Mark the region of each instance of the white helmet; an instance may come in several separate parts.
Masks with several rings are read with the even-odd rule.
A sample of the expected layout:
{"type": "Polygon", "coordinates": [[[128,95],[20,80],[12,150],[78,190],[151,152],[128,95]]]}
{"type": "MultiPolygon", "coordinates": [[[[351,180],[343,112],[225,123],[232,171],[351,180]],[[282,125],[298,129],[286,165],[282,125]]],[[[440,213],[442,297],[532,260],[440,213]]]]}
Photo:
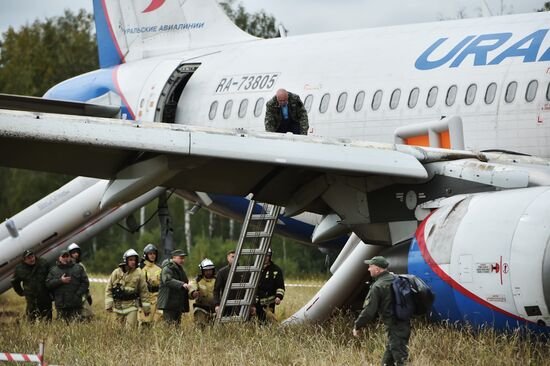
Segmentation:
{"type": "Polygon", "coordinates": [[[211,269],[215,270],[215,266],[212,260],[211,260],[207,258],[203,259],[199,265],[199,269],[202,271],[206,270],[211,269]]]}
{"type": "Polygon", "coordinates": [[[74,243],[73,243],[71,244],[67,247],[68,252],[69,251],[70,252],[74,250],[76,250],[80,251],[81,249],[78,244],[74,243]]]}
{"type": "Polygon", "coordinates": [[[135,256],[137,261],[139,258],[139,254],[133,249],[128,249],[123,255],[123,262],[126,263],[127,263],[128,258],[135,256]]]}

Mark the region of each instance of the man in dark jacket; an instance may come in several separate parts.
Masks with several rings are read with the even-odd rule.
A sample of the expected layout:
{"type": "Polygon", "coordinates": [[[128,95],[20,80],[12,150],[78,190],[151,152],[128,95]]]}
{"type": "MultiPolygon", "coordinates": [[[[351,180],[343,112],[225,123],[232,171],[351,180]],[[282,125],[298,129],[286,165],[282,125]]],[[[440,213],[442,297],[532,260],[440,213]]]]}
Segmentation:
{"type": "Polygon", "coordinates": [[[368,269],[374,281],[365,300],[364,307],[358,318],[356,319],[353,334],[356,338],[360,335],[361,329],[365,327],[367,323],[373,321],[378,313],[384,324],[388,335],[388,340],[382,362],[385,365],[403,365],[407,362],[408,356],[408,342],[410,337],[411,329],[410,320],[400,320],[394,315],[392,291],[392,284],[394,276],[387,271],[389,264],[387,260],[381,256],[376,256],[369,260],[364,261],[369,265],[368,269]]]}
{"type": "Polygon", "coordinates": [[[267,102],[266,107],[266,113],[264,122],[266,131],[284,133],[290,132],[294,134],[298,134],[307,135],[309,127],[307,112],[299,96],[295,94],[288,92],[284,89],[279,89],[274,97],[267,102]]]}
{"type": "Polygon", "coordinates": [[[46,286],[46,280],[49,270],[49,266],[46,260],[42,258],[37,258],[31,250],[26,250],[23,254],[23,262],[19,264],[15,267],[15,271],[11,281],[12,287],[19,296],[25,296],[27,305],[26,310],[26,314],[29,321],[39,320],[41,319],[52,320],[52,301],[48,290],[46,286]]]}
{"type": "Polygon", "coordinates": [[[161,273],[161,281],[158,298],[157,308],[163,310],[163,318],[167,323],[180,324],[182,313],[189,312],[188,282],[188,278],[183,268],[186,255],[182,250],[177,249],[171,252],[172,259],[163,265],[161,273]]]}
{"type": "Polygon", "coordinates": [[[68,250],[62,250],[59,255],[57,264],[50,269],[46,282],[47,288],[54,293],[54,298],[59,320],[60,319],[68,320],[79,320],[82,307],[82,299],[89,290],[89,281],[86,273],[82,266],[73,262],[68,250]]]}
{"type": "Polygon", "coordinates": [[[262,323],[271,322],[276,322],[275,313],[275,306],[280,304],[285,294],[285,289],[283,273],[281,268],[271,261],[272,255],[272,250],[270,247],[265,258],[263,268],[261,273],[257,291],[257,299],[256,310],[258,318],[262,323]]]}

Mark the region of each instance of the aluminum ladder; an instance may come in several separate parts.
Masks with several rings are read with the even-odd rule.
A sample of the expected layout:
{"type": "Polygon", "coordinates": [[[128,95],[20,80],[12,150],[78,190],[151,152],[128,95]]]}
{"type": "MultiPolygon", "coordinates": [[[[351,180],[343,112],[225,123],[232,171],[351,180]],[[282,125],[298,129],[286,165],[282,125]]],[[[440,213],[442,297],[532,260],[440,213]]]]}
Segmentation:
{"type": "Polygon", "coordinates": [[[280,206],[257,202],[251,199],[248,207],[235,253],[235,257],[231,266],[221,300],[219,311],[216,317],[216,322],[243,322],[248,320],[251,306],[255,305],[255,297],[265,257],[270,247],[273,234],[281,208],[280,206]]]}

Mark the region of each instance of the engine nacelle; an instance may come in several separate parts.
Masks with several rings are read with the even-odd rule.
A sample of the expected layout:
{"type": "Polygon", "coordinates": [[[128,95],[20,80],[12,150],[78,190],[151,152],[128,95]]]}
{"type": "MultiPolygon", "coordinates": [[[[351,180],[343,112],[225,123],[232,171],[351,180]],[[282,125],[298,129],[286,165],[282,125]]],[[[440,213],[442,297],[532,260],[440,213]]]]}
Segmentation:
{"type": "Polygon", "coordinates": [[[489,324],[500,329],[513,328],[520,325],[544,332],[550,332],[550,187],[538,187],[470,195],[457,203],[437,209],[419,226],[409,252],[408,271],[424,279],[435,291],[434,317],[458,322],[466,321],[476,325],[489,324]]]}

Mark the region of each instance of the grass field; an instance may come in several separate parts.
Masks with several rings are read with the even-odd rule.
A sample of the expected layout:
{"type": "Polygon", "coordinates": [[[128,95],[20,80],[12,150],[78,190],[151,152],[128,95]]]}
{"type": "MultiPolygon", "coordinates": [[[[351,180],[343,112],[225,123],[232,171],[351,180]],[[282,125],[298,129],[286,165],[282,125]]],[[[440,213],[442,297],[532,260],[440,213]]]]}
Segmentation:
{"type": "MultiPolygon", "coordinates": [[[[351,336],[353,318],[341,315],[322,325],[297,326],[282,328],[275,326],[257,326],[253,324],[232,324],[212,327],[202,330],[194,327],[191,315],[187,314],[180,328],[169,327],[162,324],[142,331],[125,329],[112,321],[103,309],[103,284],[93,283],[92,289],[96,319],[89,323],[67,324],[60,322],[30,324],[22,319],[25,306],[24,299],[20,298],[11,290],[0,296],[0,352],[36,353],[41,339],[46,342],[46,359],[49,364],[72,365],[349,365],[378,365],[384,352],[385,334],[381,325],[371,325],[360,340],[351,336]]],[[[415,321],[410,344],[411,365],[550,365],[550,352],[548,344],[530,341],[515,334],[497,334],[491,331],[473,332],[439,324],[431,324],[415,321]]],[[[310,299],[317,289],[305,287],[289,287],[284,302],[277,308],[277,315],[281,320],[292,314],[310,299]]],[[[290,280],[286,282],[316,283],[312,281],[290,280]]]]}

